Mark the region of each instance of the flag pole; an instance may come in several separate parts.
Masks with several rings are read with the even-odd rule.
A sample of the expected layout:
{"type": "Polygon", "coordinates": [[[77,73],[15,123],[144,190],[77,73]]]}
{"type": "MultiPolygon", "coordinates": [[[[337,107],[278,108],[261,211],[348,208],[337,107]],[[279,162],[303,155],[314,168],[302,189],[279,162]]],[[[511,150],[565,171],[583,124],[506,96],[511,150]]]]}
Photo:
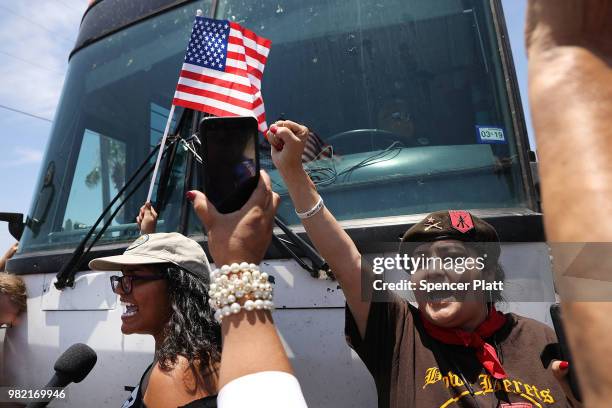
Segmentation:
{"type": "Polygon", "coordinates": [[[160,148],[158,154],[151,181],[147,196],[146,203],[150,202],[154,186],[162,156],[172,120],[174,115],[175,105],[173,104],[169,113],[168,118],[162,139],[160,143],[160,148]]]}
{"type": "MultiPolygon", "coordinates": [[[[170,111],[162,139],[160,143],[161,143],[157,158],[152,177],[146,200],[147,204],[151,200],[153,189],[157,175],[164,149],[170,126],[174,115],[175,105],[173,104],[170,111]]],[[[202,17],[203,13],[201,9],[197,9],[196,14],[197,17],[202,17]]]]}

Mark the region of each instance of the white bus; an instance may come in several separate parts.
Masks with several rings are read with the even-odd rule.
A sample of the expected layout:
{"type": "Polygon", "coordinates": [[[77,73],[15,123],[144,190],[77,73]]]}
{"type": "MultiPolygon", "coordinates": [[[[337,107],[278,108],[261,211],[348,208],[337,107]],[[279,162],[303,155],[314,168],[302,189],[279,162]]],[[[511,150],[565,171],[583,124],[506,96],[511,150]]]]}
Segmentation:
{"type": "MultiPolygon", "coordinates": [[[[51,407],[119,407],[153,358],[153,340],[146,336],[123,336],[120,331],[122,308],[109,283],[109,273],[87,271],[87,261],[95,257],[121,253],[139,234],[134,220],[147,195],[148,178],[116,213],[94,247],[76,265],[77,275],[61,275],[69,285],[61,290],[53,283],[90,228],[161,138],[197,8],[206,16],[235,21],[273,41],[262,86],[268,123],[284,117],[309,125],[333,151],[332,159],[324,155],[306,164],[328,206],[364,253],[374,242],[397,242],[400,235],[426,213],[442,209],[469,209],[495,226],[504,242],[502,260],[511,284],[552,288],[549,256],[544,241],[542,219],[530,166],[528,141],[500,0],[94,0],[84,15],[59,102],[32,207],[21,225],[15,221],[10,228],[20,237],[19,253],[8,263],[7,270],[23,276],[28,288],[28,311],[22,326],[7,330],[1,349],[3,363],[1,383],[26,387],[42,386],[50,378],[54,361],[71,344],[83,341],[98,352],[98,364],[82,383],[69,386],[69,400],[52,402],[51,407]]],[[[262,268],[275,278],[275,319],[310,406],[320,408],[376,407],[374,380],[344,341],[344,299],[337,283],[323,275],[313,277],[284,251],[271,246],[262,268]]],[[[164,160],[152,201],[160,214],[158,232],[178,231],[196,239],[206,248],[206,238],[183,194],[198,186],[199,167],[180,143],[164,160]]],[[[278,215],[305,239],[283,183],[263,148],[261,161],[283,199],[278,215]]],[[[547,322],[549,296],[507,302],[506,307],[547,322]]],[[[187,138],[196,132],[201,113],[178,108],[170,132],[187,138]]]]}

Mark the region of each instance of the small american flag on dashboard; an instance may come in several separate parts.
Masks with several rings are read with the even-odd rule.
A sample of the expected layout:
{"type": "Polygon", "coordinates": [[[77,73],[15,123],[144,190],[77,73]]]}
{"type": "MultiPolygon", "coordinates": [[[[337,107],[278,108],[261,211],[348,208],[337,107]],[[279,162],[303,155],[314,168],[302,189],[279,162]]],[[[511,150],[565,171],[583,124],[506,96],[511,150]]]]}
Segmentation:
{"type": "Polygon", "coordinates": [[[195,21],[183,64],[173,102],[174,105],[202,111],[218,116],[253,116],[257,119],[260,132],[266,132],[265,108],[261,94],[261,81],[265,65],[271,46],[271,41],[261,37],[236,23],[225,20],[218,20],[198,16],[195,21]]]}
{"type": "Polygon", "coordinates": [[[324,158],[331,159],[333,156],[333,152],[332,148],[323,141],[315,132],[309,131],[308,139],[306,141],[303,153],[302,154],[302,162],[305,163],[324,158]]]}

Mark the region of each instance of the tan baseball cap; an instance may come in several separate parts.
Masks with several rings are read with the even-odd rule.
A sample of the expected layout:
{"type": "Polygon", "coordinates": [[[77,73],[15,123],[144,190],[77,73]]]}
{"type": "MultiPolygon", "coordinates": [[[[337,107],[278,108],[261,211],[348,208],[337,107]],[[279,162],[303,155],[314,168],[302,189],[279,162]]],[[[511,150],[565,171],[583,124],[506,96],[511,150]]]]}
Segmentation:
{"type": "Polygon", "coordinates": [[[129,246],[122,255],[112,256],[94,259],[89,262],[90,270],[107,271],[119,271],[123,266],[132,265],[146,265],[172,263],[196,276],[203,278],[207,282],[209,281],[210,267],[206,254],[200,245],[195,241],[179,233],[158,233],[142,235],[129,246]]]}

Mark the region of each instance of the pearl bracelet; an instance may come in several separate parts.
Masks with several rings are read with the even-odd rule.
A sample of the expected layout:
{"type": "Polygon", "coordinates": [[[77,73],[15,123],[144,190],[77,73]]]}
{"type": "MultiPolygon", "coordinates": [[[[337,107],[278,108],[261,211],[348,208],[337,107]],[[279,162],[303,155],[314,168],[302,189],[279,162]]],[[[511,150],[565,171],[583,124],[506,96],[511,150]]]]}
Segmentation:
{"type": "Polygon", "coordinates": [[[323,200],[321,196],[319,196],[319,200],[317,202],[311,209],[301,213],[296,210],[295,211],[297,216],[301,219],[306,219],[311,217],[318,213],[324,206],[324,204],[323,200]]]}
{"type": "Polygon", "coordinates": [[[224,265],[222,267],[211,272],[211,283],[209,287],[209,303],[212,308],[216,309],[215,316],[216,320],[221,322],[222,318],[230,315],[239,313],[242,310],[250,311],[257,310],[274,310],[274,304],[272,301],[273,291],[268,274],[260,271],[256,265],[244,262],[240,264],[224,265]],[[245,303],[240,304],[241,300],[245,303]]]}

